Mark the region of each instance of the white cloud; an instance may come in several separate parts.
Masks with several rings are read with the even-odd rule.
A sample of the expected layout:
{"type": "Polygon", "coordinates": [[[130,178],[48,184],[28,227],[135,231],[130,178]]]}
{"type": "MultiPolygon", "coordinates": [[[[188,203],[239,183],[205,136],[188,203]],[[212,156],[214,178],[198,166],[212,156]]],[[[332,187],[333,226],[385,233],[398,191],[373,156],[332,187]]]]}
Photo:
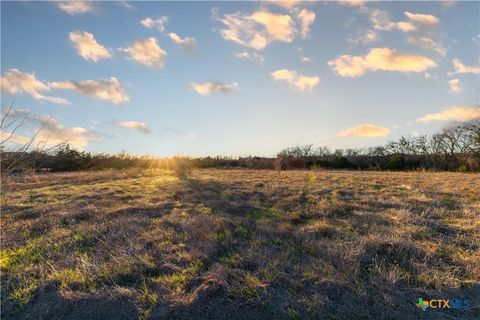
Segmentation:
{"type": "MultiPolygon", "coordinates": [[[[399,30],[405,33],[415,32],[418,34],[430,34],[432,30],[440,21],[437,17],[429,14],[414,13],[406,11],[404,13],[406,20],[396,22],[392,21],[388,12],[380,9],[371,9],[365,6],[364,5],[364,1],[353,1],[353,4],[358,6],[357,12],[367,15],[367,16],[371,23],[371,27],[367,29],[362,28],[356,29],[355,34],[346,39],[348,43],[354,45],[361,44],[366,45],[380,39],[380,31],[386,31],[399,30]]],[[[422,39],[419,37],[410,39],[418,46],[427,47],[438,52],[443,55],[446,50],[432,41],[431,39],[426,38],[422,39]]],[[[341,4],[350,4],[350,0],[349,1],[341,2],[341,4]]]]}
{"type": "Polygon", "coordinates": [[[356,45],[360,43],[364,45],[366,45],[372,42],[379,40],[379,34],[375,30],[369,29],[368,30],[364,30],[359,32],[357,32],[355,37],[348,37],[347,42],[351,44],[356,45]]]}
{"type": "Polygon", "coordinates": [[[26,145],[30,142],[32,138],[31,138],[13,133],[9,132],[5,132],[3,131],[1,132],[0,133],[0,141],[2,142],[2,146],[5,142],[5,144],[9,144],[13,143],[22,145],[26,145]]]}
{"type": "Polygon", "coordinates": [[[290,43],[293,39],[296,31],[292,18],[288,15],[276,14],[264,10],[260,10],[248,15],[240,13],[226,14],[220,21],[225,25],[225,29],[220,30],[221,36],[226,40],[234,42],[238,44],[260,50],[264,49],[270,42],[277,41],[290,43]]]}
{"type": "MultiPolygon", "coordinates": [[[[28,112],[28,110],[20,110],[20,112],[13,113],[12,116],[24,119],[35,129],[33,131],[29,136],[13,134],[9,142],[23,145],[32,142],[32,146],[54,146],[63,143],[67,143],[74,147],[82,149],[91,141],[101,138],[101,135],[97,132],[80,127],[66,127],[55,117],[47,115],[33,115],[28,112]]],[[[2,132],[2,142],[11,134],[7,132],[2,132]]]]}
{"type": "Polygon", "coordinates": [[[156,39],[152,37],[144,40],[137,41],[131,46],[122,50],[127,53],[130,59],[142,64],[152,67],[159,68],[164,68],[164,61],[167,54],[157,43],[156,39]]]}
{"type": "Polygon", "coordinates": [[[431,27],[436,25],[439,23],[439,19],[433,15],[425,14],[421,14],[408,12],[404,12],[404,14],[407,18],[407,21],[392,22],[388,13],[385,11],[378,9],[365,9],[369,16],[370,22],[371,20],[374,29],[389,31],[395,29],[400,30],[404,32],[411,32],[419,30],[420,28],[431,27]]]}
{"type": "Polygon", "coordinates": [[[478,34],[472,38],[472,41],[478,46],[480,46],[480,34],[478,34]]]}
{"type": "Polygon", "coordinates": [[[82,149],[87,146],[90,141],[99,139],[101,136],[94,131],[86,129],[82,127],[66,127],[55,118],[51,116],[44,115],[39,117],[40,121],[45,124],[37,137],[37,143],[47,142],[47,145],[55,145],[66,142],[74,147],[82,149]]]}
{"type": "Polygon", "coordinates": [[[118,80],[114,77],[107,79],[76,81],[53,82],[45,83],[37,80],[34,73],[25,73],[15,69],[9,69],[1,79],[1,87],[2,91],[10,94],[14,94],[26,92],[34,98],[38,100],[45,100],[53,103],[66,104],[70,104],[70,102],[62,98],[57,97],[45,96],[40,93],[44,91],[48,92],[52,90],[72,90],[84,95],[91,97],[110,101],[115,104],[117,104],[130,101],[124,89],[118,80]]]}
{"type": "Polygon", "coordinates": [[[285,69],[281,69],[276,71],[271,74],[272,79],[275,81],[285,81],[291,86],[296,89],[300,91],[312,90],[314,86],[317,85],[320,79],[318,76],[313,76],[313,77],[301,75],[294,71],[289,70],[285,69]]]}
{"type": "Polygon", "coordinates": [[[144,133],[151,133],[151,131],[146,123],[142,122],[134,121],[116,121],[118,122],[113,122],[113,125],[120,128],[124,128],[137,131],[144,133]]]}
{"type": "Polygon", "coordinates": [[[210,82],[200,83],[190,83],[190,86],[192,90],[203,96],[207,96],[211,94],[212,93],[218,93],[229,94],[233,92],[238,87],[237,83],[230,84],[226,84],[216,81],[208,81],[210,82]]]}
{"type": "Polygon", "coordinates": [[[439,23],[439,19],[436,17],[432,15],[428,14],[423,14],[407,12],[404,12],[404,13],[410,21],[414,22],[415,23],[427,25],[435,25],[439,23]]]}
{"type": "Polygon", "coordinates": [[[286,14],[271,12],[266,9],[265,6],[261,6],[259,10],[249,13],[238,12],[230,14],[226,14],[222,17],[218,18],[218,8],[212,12],[213,18],[223,23],[224,27],[219,32],[225,40],[234,42],[238,44],[258,50],[262,50],[269,44],[276,41],[280,42],[291,43],[297,35],[304,39],[309,37],[311,25],[315,21],[316,15],[314,11],[307,9],[302,9],[296,6],[307,1],[267,1],[267,3],[280,6],[287,10],[286,14]]]}
{"type": "Polygon", "coordinates": [[[346,129],[336,134],[341,137],[366,137],[371,138],[388,136],[391,131],[389,128],[379,126],[371,124],[364,124],[351,128],[346,129]]]}
{"type": "Polygon", "coordinates": [[[55,89],[72,90],[89,97],[110,101],[114,104],[118,104],[128,102],[129,98],[121,84],[115,77],[112,77],[108,79],[77,81],[53,82],[49,83],[49,88],[55,89]]]}
{"type": "Polygon", "coordinates": [[[425,72],[424,75],[425,80],[426,79],[430,79],[434,78],[432,74],[428,72],[425,72]]]}
{"type": "Polygon", "coordinates": [[[71,15],[82,14],[89,12],[93,12],[94,11],[94,7],[92,1],[82,1],[76,0],[78,1],[61,1],[57,2],[57,4],[58,8],[67,13],[71,15]]]}
{"type": "Polygon", "coordinates": [[[149,29],[156,28],[159,32],[163,32],[165,29],[165,25],[168,21],[168,17],[166,16],[160,16],[159,18],[155,19],[148,17],[142,20],[141,19],[141,24],[145,27],[149,29]]]}
{"type": "Polygon", "coordinates": [[[262,66],[265,60],[263,56],[255,52],[251,53],[245,51],[243,52],[236,53],[235,52],[234,57],[242,59],[254,61],[256,63],[262,66]]]}
{"type": "Polygon", "coordinates": [[[302,55],[300,57],[300,61],[303,63],[308,63],[312,61],[313,60],[309,57],[302,55]]]}
{"type": "Polygon", "coordinates": [[[447,50],[439,44],[434,41],[433,39],[426,37],[407,37],[407,42],[423,49],[435,51],[436,52],[442,56],[446,56],[447,50]]]}
{"type": "Polygon", "coordinates": [[[118,4],[123,7],[130,10],[136,10],[137,8],[129,3],[128,1],[117,1],[118,4]]]}
{"type": "Polygon", "coordinates": [[[459,59],[456,58],[452,60],[452,63],[455,70],[454,72],[449,72],[448,75],[461,74],[465,74],[469,73],[476,74],[480,74],[480,67],[473,67],[464,65],[462,61],[459,59]]]}
{"type": "Polygon", "coordinates": [[[462,89],[460,85],[460,80],[458,79],[453,79],[448,81],[450,89],[450,92],[455,93],[461,93],[462,91],[462,89]]]}
{"type": "Polygon", "coordinates": [[[408,72],[423,72],[429,68],[432,68],[437,66],[434,61],[426,57],[419,55],[399,53],[395,49],[385,48],[373,48],[366,56],[355,56],[345,55],[339,56],[333,60],[329,61],[328,64],[338,75],[345,77],[358,77],[369,71],[385,71],[408,72]]]}
{"type": "Polygon", "coordinates": [[[301,25],[300,31],[301,37],[305,39],[309,36],[310,32],[310,26],[314,21],[316,16],[314,12],[310,10],[304,9],[302,9],[302,10],[298,12],[297,17],[300,22],[300,27],[301,25]]]}
{"type": "Polygon", "coordinates": [[[188,51],[192,51],[196,48],[197,42],[195,38],[191,37],[186,37],[182,38],[175,33],[169,33],[168,35],[170,39],[185,50],[188,51]]]}
{"type": "Polygon", "coordinates": [[[34,73],[29,73],[23,72],[17,69],[9,69],[1,78],[1,91],[11,94],[23,93],[24,92],[28,94],[34,98],[34,99],[47,101],[52,103],[61,104],[70,104],[67,100],[62,98],[50,96],[45,96],[39,92],[49,92],[50,90],[49,86],[42,82],[37,79],[36,78],[34,73]]]}
{"type": "Polygon", "coordinates": [[[373,10],[365,9],[368,14],[370,20],[374,29],[381,30],[390,30],[396,25],[391,22],[390,17],[387,12],[379,9],[371,9],[373,10]]]}
{"type": "Polygon", "coordinates": [[[417,28],[413,23],[409,22],[402,21],[400,22],[395,23],[397,24],[393,24],[393,25],[395,28],[404,32],[409,32],[416,31],[417,29],[417,28]]]}
{"type": "Polygon", "coordinates": [[[448,109],[444,110],[438,113],[428,114],[416,120],[418,122],[444,121],[468,121],[478,119],[480,119],[480,108],[455,107],[448,109]]]}
{"type": "Polygon", "coordinates": [[[86,60],[90,60],[95,62],[103,58],[110,58],[111,54],[107,48],[97,42],[92,33],[81,31],[69,32],[69,38],[76,50],[78,54],[86,60]]]}

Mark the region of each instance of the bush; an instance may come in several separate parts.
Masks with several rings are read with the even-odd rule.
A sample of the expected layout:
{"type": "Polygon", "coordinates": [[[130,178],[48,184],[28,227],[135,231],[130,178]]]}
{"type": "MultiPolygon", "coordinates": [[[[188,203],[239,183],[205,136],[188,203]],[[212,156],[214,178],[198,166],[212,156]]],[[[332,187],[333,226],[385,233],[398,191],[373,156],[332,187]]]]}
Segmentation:
{"type": "Polygon", "coordinates": [[[55,162],[54,160],[52,171],[74,171],[90,169],[92,165],[92,157],[90,153],[83,151],[79,151],[70,147],[71,146],[67,145],[58,150],[55,155],[55,162]]]}

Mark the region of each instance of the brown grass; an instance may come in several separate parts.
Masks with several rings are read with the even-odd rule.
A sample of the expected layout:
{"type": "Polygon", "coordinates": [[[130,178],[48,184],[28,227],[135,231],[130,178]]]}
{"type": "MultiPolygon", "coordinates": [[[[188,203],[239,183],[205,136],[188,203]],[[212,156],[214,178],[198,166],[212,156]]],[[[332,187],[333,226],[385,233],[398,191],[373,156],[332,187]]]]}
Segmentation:
{"type": "Polygon", "coordinates": [[[479,319],[480,310],[418,310],[415,305],[419,298],[469,299],[472,306],[480,306],[480,176],[476,174],[446,173],[408,173],[287,171],[223,170],[195,170],[186,177],[159,170],[50,174],[33,177],[3,178],[1,251],[2,319],[188,319],[196,318],[227,319],[419,319],[479,319]]]}

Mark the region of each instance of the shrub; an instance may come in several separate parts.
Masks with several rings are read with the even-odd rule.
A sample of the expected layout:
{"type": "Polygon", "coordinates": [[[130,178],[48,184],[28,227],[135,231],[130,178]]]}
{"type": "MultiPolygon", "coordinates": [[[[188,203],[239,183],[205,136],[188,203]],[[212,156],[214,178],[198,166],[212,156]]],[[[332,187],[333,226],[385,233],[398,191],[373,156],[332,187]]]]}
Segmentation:
{"type": "Polygon", "coordinates": [[[91,168],[92,164],[92,158],[90,153],[83,151],[79,151],[72,148],[67,144],[66,146],[62,147],[56,152],[54,161],[52,171],[74,171],[83,170],[91,168]]]}

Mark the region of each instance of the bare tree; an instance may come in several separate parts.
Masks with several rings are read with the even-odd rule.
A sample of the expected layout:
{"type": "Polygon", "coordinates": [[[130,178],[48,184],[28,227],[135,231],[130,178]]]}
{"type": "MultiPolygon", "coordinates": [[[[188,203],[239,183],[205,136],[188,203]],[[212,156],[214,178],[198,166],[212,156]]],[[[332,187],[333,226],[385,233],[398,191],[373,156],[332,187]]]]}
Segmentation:
{"type": "Polygon", "coordinates": [[[29,137],[17,136],[16,133],[25,123],[29,118],[30,114],[28,112],[17,114],[14,109],[14,103],[12,102],[6,111],[2,114],[0,122],[0,160],[1,174],[3,175],[29,168],[33,168],[35,163],[45,154],[53,151],[66,144],[66,141],[47,147],[48,143],[48,137],[41,140],[36,139],[48,123],[49,119],[43,121],[38,129],[29,137]],[[7,149],[7,145],[12,144],[12,142],[20,146],[12,149],[7,149]]]}

